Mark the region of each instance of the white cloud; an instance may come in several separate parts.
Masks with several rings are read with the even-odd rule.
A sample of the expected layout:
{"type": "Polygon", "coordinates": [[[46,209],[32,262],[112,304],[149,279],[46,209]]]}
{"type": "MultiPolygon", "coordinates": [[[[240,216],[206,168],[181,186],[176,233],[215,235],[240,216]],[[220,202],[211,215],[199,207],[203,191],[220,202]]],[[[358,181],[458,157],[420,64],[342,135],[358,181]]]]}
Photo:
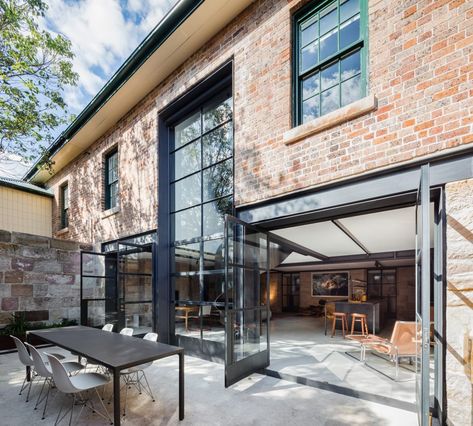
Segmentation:
{"type": "Polygon", "coordinates": [[[71,112],[78,114],[88,102],[103,86],[111,76],[145,37],[153,29],[176,2],[175,0],[48,0],[49,8],[43,21],[42,25],[49,30],[64,35],[71,41],[74,54],[74,69],[79,75],[79,87],[66,89],[65,98],[71,112]]]}

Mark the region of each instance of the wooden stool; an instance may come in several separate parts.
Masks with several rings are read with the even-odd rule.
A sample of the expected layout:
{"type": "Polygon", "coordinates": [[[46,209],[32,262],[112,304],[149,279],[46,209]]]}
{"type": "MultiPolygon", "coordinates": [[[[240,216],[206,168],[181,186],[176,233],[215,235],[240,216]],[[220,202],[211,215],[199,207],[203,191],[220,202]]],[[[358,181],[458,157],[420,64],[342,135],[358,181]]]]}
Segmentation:
{"type": "Polygon", "coordinates": [[[345,333],[347,333],[348,332],[347,313],[335,312],[333,314],[333,318],[332,333],[331,337],[333,337],[335,333],[336,323],[337,320],[341,320],[342,324],[342,332],[344,339],[345,337],[345,333]]]}
{"type": "Polygon", "coordinates": [[[355,313],[351,313],[351,335],[355,334],[354,333],[354,330],[355,322],[360,322],[361,328],[361,334],[364,335],[368,335],[369,333],[367,323],[367,319],[366,314],[355,313]]]}

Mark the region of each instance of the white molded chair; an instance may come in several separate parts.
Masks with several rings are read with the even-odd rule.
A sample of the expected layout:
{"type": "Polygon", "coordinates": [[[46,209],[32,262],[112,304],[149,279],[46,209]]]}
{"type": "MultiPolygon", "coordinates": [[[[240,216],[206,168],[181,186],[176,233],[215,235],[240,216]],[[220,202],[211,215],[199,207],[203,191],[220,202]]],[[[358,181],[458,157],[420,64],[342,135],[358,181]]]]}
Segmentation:
{"type": "Polygon", "coordinates": [[[102,327],[103,332],[104,331],[111,332],[113,331],[114,324],[110,323],[106,324],[102,327]]]}
{"type": "Polygon", "coordinates": [[[123,328],[120,332],[120,334],[128,336],[133,336],[133,332],[134,332],[133,328],[130,328],[127,327],[123,328]]]}
{"type": "MultiPolygon", "coordinates": [[[[125,401],[123,411],[123,416],[127,415],[126,414],[126,409],[128,389],[134,386],[138,391],[141,395],[143,390],[155,403],[155,399],[146,376],[144,370],[153,364],[153,362],[149,362],[137,366],[131,367],[120,372],[121,377],[123,378],[125,390],[125,401]]],[[[157,342],[158,335],[155,333],[148,333],[142,338],[149,341],[157,342]]]]}
{"type": "Polygon", "coordinates": [[[112,423],[112,421],[96,388],[106,385],[110,379],[102,374],[94,373],[83,373],[70,377],[66,369],[57,358],[50,354],[46,354],[50,364],[54,382],[58,390],[67,395],[72,395],[72,403],[70,408],[61,418],[62,406],[56,419],[55,426],[70,412],[69,425],[71,425],[75,403],[81,403],[82,407],[76,419],[76,423],[79,418],[84,407],[86,407],[112,423]],[[95,390],[98,399],[103,407],[104,413],[98,412],[91,402],[91,406],[87,405],[87,401],[83,397],[82,393],[90,390],[95,390]]]}
{"type": "MultiPolygon", "coordinates": [[[[19,393],[20,396],[25,388],[28,387],[26,402],[28,402],[32,384],[37,375],[35,372],[34,363],[33,359],[28,352],[27,348],[21,340],[11,334],[10,336],[13,339],[18,352],[18,356],[21,363],[26,367],[30,367],[31,371],[30,376],[30,380],[31,381],[27,382],[27,376],[25,373],[25,377],[19,393]]],[[[59,359],[64,359],[64,356],[57,354],[53,354],[59,359]]]]}
{"type": "MultiPolygon", "coordinates": [[[[34,369],[37,376],[43,378],[43,383],[34,408],[36,410],[41,402],[45,399],[45,403],[42,415],[42,419],[44,419],[47,407],[50,391],[53,386],[52,372],[49,366],[49,362],[45,359],[43,357],[35,347],[27,343],[24,343],[29,350],[34,364],[34,369]],[[41,398],[46,382],[48,385],[48,390],[42,400],[41,398]]],[[[81,363],[71,361],[73,362],[61,362],[68,374],[74,373],[84,368],[84,367],[81,363]]]]}

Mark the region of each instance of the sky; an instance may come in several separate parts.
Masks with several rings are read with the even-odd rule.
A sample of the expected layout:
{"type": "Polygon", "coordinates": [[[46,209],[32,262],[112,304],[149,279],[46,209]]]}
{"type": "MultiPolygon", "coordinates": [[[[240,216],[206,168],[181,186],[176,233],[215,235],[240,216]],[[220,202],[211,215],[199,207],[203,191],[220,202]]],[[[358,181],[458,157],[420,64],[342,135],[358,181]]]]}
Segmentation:
{"type": "MultiPolygon", "coordinates": [[[[64,96],[69,109],[68,113],[78,114],[105,84],[114,73],[139,44],[160,21],[178,0],[47,0],[49,7],[40,25],[51,32],[61,34],[68,38],[72,44],[72,49],[75,56],[73,63],[74,69],[79,75],[78,86],[66,88],[64,96]]],[[[16,157],[0,158],[0,176],[14,177],[21,178],[24,174],[27,166],[19,164],[16,157]]],[[[58,129],[58,136],[62,129],[58,129]]]]}

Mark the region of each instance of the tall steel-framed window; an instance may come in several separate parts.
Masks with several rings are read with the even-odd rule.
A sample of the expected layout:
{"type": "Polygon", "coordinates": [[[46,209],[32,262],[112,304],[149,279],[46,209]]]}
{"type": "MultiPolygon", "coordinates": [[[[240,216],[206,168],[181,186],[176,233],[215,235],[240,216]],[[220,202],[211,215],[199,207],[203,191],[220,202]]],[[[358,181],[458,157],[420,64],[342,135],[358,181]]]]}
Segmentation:
{"type": "Polygon", "coordinates": [[[104,206],[106,210],[116,207],[118,204],[118,150],[116,149],[106,155],[105,160],[105,204],[104,206]]]}
{"type": "Polygon", "coordinates": [[[171,273],[176,303],[176,334],[197,338],[206,338],[224,343],[224,330],[221,313],[224,309],[224,263],[223,259],[224,235],[224,214],[233,214],[233,104],[231,89],[227,89],[211,99],[174,126],[174,141],[170,151],[171,176],[170,189],[171,233],[171,273]],[[214,322],[208,322],[212,317],[214,322]]]}
{"type": "Polygon", "coordinates": [[[365,96],[367,83],[366,72],[367,50],[367,0],[332,0],[323,2],[314,2],[305,7],[294,16],[294,125],[299,125],[349,104],[365,96]]]}
{"type": "Polygon", "coordinates": [[[60,188],[60,199],[61,213],[60,217],[61,229],[67,228],[68,227],[69,205],[69,187],[67,183],[64,183],[60,188]]]}

